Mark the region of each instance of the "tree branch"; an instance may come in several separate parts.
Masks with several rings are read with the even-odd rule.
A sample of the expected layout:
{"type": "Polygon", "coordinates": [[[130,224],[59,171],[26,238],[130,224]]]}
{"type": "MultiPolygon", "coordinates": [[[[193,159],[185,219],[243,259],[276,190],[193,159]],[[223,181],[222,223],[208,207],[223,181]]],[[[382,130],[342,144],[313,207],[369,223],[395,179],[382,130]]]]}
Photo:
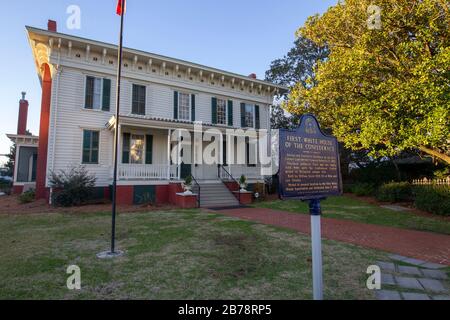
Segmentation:
{"type": "Polygon", "coordinates": [[[438,151],[434,149],[429,148],[424,146],[420,146],[419,149],[420,150],[441,160],[442,161],[447,162],[445,163],[450,164],[450,156],[444,153],[438,151]]]}

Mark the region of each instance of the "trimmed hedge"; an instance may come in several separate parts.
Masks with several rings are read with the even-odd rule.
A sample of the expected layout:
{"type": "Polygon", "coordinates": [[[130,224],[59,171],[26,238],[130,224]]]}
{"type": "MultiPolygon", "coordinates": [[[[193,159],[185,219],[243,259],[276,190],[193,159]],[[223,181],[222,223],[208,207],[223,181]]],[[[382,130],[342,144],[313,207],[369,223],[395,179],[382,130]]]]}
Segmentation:
{"type": "Polygon", "coordinates": [[[412,201],[414,198],[413,191],[413,187],[410,183],[406,182],[390,182],[392,183],[383,184],[378,190],[376,194],[376,198],[380,201],[389,202],[408,201],[412,201]]]}
{"type": "Polygon", "coordinates": [[[439,186],[418,186],[414,188],[414,195],[415,197],[414,204],[416,208],[432,213],[445,216],[450,216],[450,188],[447,186],[439,186]]]}
{"type": "Polygon", "coordinates": [[[351,186],[351,192],[358,196],[369,196],[374,194],[376,190],[376,188],[374,184],[368,183],[356,183],[351,186]]]}

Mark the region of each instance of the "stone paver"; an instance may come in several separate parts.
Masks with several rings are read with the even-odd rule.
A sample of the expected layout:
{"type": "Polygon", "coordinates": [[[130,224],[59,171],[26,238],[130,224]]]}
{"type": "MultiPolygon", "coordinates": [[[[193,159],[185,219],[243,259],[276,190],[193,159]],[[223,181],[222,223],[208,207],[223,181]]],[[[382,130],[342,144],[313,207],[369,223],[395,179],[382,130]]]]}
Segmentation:
{"type": "Polygon", "coordinates": [[[387,290],[378,290],[380,291],[376,291],[376,293],[377,299],[382,300],[402,300],[402,299],[399,292],[395,291],[387,290]]]}
{"type": "Polygon", "coordinates": [[[429,296],[425,294],[419,293],[402,292],[402,295],[405,300],[431,300],[429,296]]]}
{"type": "Polygon", "coordinates": [[[396,284],[394,278],[394,276],[390,274],[382,273],[381,276],[381,284],[384,285],[394,285],[396,284]]]}
{"type": "Polygon", "coordinates": [[[426,263],[421,265],[421,267],[431,269],[441,269],[446,267],[445,265],[439,264],[428,262],[426,263]]]}
{"type": "Polygon", "coordinates": [[[382,205],[384,206],[379,206],[383,208],[392,210],[398,212],[409,211],[409,209],[408,208],[396,205],[382,205]]]}
{"type": "Polygon", "coordinates": [[[410,289],[423,290],[423,288],[417,279],[408,277],[396,276],[395,275],[395,279],[399,286],[403,288],[410,289]]]}
{"type": "Polygon", "coordinates": [[[448,278],[447,274],[443,271],[439,270],[421,269],[421,270],[425,277],[430,278],[443,280],[448,279],[448,278]]]}
{"type": "Polygon", "coordinates": [[[420,276],[422,275],[418,267],[403,266],[399,265],[398,268],[398,272],[403,274],[414,275],[420,276]]]}
{"type": "MultiPolygon", "coordinates": [[[[441,234],[376,225],[361,223],[353,221],[329,218],[322,218],[322,234],[323,238],[345,242],[367,247],[381,250],[408,257],[412,257],[418,259],[424,264],[428,261],[450,265],[450,236],[441,234]]],[[[265,208],[240,208],[234,209],[221,210],[220,213],[228,216],[286,228],[303,233],[310,234],[310,216],[265,208]]]]}
{"type": "Polygon", "coordinates": [[[418,279],[418,280],[420,283],[426,290],[434,292],[446,292],[448,291],[444,286],[442,282],[438,280],[432,279],[420,278],[422,279],[418,279]]]}
{"type": "Polygon", "coordinates": [[[391,262],[389,262],[377,261],[376,263],[382,270],[395,272],[395,264],[391,262]]]}
{"type": "Polygon", "coordinates": [[[432,297],[434,301],[435,300],[450,300],[450,296],[440,295],[438,296],[434,296],[432,297]]]}

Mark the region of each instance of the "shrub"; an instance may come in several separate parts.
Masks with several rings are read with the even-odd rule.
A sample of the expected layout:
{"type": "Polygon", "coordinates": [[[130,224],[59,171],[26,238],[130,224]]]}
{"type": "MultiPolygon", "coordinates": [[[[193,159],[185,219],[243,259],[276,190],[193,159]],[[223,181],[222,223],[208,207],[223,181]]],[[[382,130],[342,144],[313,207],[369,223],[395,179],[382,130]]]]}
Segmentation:
{"type": "Polygon", "coordinates": [[[51,173],[50,182],[51,187],[55,189],[54,193],[52,195],[52,200],[54,205],[66,207],[80,205],[85,203],[92,199],[96,178],[88,173],[84,166],[72,168],[69,172],[62,170],[57,174],[53,172],[51,173]]]}
{"type": "Polygon", "coordinates": [[[373,195],[375,191],[375,187],[373,184],[369,183],[355,183],[351,188],[352,193],[356,194],[358,196],[368,196],[373,195]]]}
{"type": "Polygon", "coordinates": [[[33,189],[31,189],[23,193],[19,196],[19,202],[23,204],[28,203],[30,203],[34,201],[35,199],[35,190],[33,189]]]}
{"type": "Polygon", "coordinates": [[[432,213],[446,216],[450,216],[450,188],[447,186],[419,186],[414,188],[415,201],[414,202],[416,208],[432,213]]]}
{"type": "Polygon", "coordinates": [[[376,198],[381,201],[391,202],[404,201],[409,201],[413,200],[413,193],[411,184],[407,182],[392,182],[383,185],[377,190],[376,198]]]}

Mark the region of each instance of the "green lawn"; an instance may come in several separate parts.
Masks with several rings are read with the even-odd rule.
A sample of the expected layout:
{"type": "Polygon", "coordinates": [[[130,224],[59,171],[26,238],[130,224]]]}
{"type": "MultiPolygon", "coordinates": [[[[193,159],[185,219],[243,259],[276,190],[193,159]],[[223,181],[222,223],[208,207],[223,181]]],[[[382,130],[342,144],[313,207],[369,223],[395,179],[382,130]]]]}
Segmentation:
{"type": "MultiPolygon", "coordinates": [[[[353,198],[344,196],[340,197],[331,197],[322,202],[323,217],[343,219],[372,224],[382,225],[417,230],[428,231],[445,234],[450,234],[450,220],[437,216],[435,217],[421,216],[408,211],[400,212],[384,208],[353,198]]],[[[278,201],[261,202],[254,205],[258,207],[287,211],[304,214],[308,214],[308,204],[302,201],[292,200],[283,201],[277,200],[278,201]]]]}
{"type": "MultiPolygon", "coordinates": [[[[0,216],[0,299],[310,299],[312,287],[309,237],[291,231],[193,210],[125,214],[119,215],[117,221],[118,248],[125,250],[126,256],[113,260],[98,260],[95,254],[108,248],[109,240],[110,217],[108,213],[88,214],[55,214],[0,216]],[[66,287],[66,267],[73,264],[81,268],[82,291],[69,291],[66,287]]],[[[386,259],[386,253],[333,241],[323,241],[325,299],[372,299],[375,295],[365,287],[366,268],[379,260],[386,259]]]]}

